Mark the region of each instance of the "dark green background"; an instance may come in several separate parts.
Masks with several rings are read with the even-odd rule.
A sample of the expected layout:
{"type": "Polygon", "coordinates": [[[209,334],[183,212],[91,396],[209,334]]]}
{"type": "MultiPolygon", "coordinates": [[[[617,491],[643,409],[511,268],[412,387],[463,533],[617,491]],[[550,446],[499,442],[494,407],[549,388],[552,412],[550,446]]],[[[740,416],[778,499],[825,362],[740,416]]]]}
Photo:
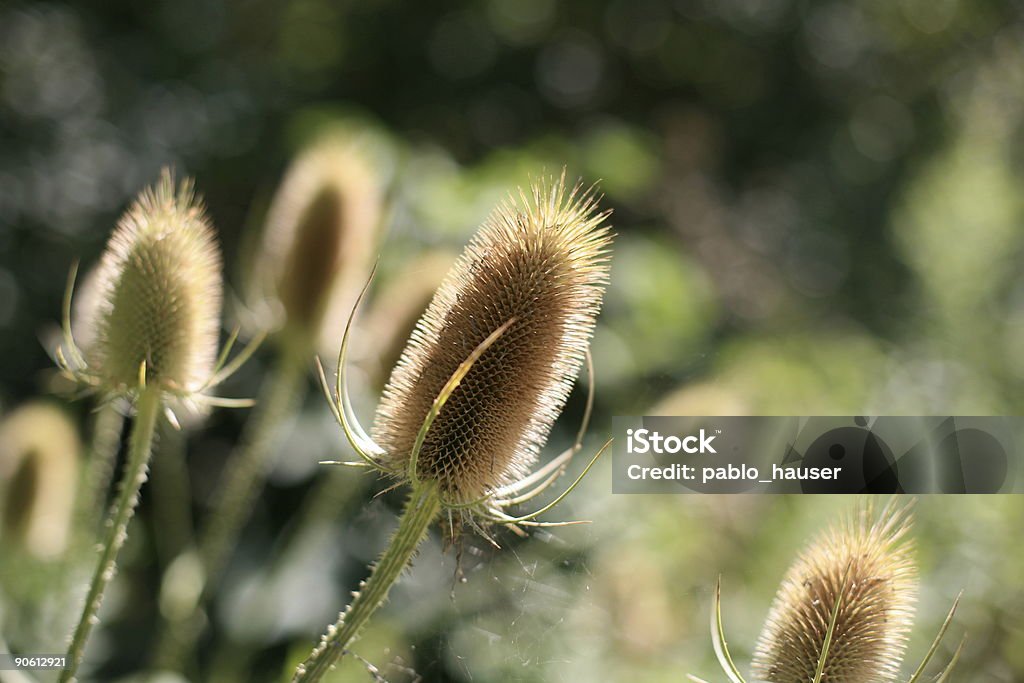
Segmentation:
{"type": "MultiPolygon", "coordinates": [[[[339,120],[372,130],[388,153],[391,182],[388,236],[381,246],[383,279],[405,259],[429,247],[459,248],[503,194],[546,170],[600,180],[618,235],[606,308],[594,342],[598,384],[594,448],[615,414],[1020,414],[1024,401],[1024,145],[1024,15],[1014,2],[938,0],[819,2],[731,0],[490,0],[479,2],[184,0],[177,2],[0,3],[0,411],[52,390],[52,364],[42,344],[57,323],[66,274],[73,259],[94,263],[121,209],[166,164],[195,177],[221,237],[233,289],[243,233],[257,224],[288,159],[321,128],[339,120]]],[[[399,656],[429,681],[679,680],[689,670],[715,681],[706,616],[710,586],[722,572],[735,655],[745,663],[778,581],[802,541],[848,505],[844,501],[678,497],[612,498],[606,470],[598,469],[558,518],[587,517],[595,524],[520,540],[501,534],[505,552],[471,540],[461,559],[469,580],[449,598],[456,558],[429,547],[358,651],[396,680],[405,675],[387,664],[399,656]]],[[[311,395],[241,545],[196,673],[207,679],[274,680],[323,628],[392,526],[391,502],[353,492],[337,522],[295,562],[297,579],[273,589],[251,590],[279,534],[311,484],[316,460],[345,451],[319,396],[311,395]],[[270,627],[248,629],[243,603],[267,616],[270,627]]],[[[949,649],[966,629],[971,637],[956,681],[1012,681],[1024,678],[1024,595],[1019,574],[1024,503],[1010,497],[922,501],[918,512],[924,587],[912,658],[920,657],[956,592],[968,589],[949,649]]],[[[154,597],[162,567],[154,539],[168,530],[145,495],[103,625],[117,646],[95,663],[104,679],[123,675],[145,662],[157,617],[154,597]]],[[[218,411],[187,443],[193,515],[201,521],[213,481],[246,413],[218,411]]],[[[271,352],[266,348],[223,392],[252,396],[271,352]]],[[[376,389],[361,387],[362,414],[369,420],[376,389]]],[[[91,402],[69,408],[86,430],[91,402]]],[[[552,437],[561,446],[575,427],[569,423],[552,437]]],[[[358,666],[348,666],[345,680],[367,680],[358,666]]],[[[567,412],[578,417],[583,399],[575,395],[567,412]]],[[[8,640],[20,628],[5,618],[8,640]]]]}

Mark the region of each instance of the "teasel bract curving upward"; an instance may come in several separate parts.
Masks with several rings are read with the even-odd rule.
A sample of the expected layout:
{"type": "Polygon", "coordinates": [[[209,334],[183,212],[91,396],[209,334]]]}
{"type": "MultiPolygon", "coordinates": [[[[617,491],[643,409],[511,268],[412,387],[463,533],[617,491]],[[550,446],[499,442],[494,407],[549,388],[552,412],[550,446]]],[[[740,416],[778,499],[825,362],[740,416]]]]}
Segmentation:
{"type": "Polygon", "coordinates": [[[591,393],[580,434],[572,447],[532,473],[528,473],[567,399],[579,367],[589,360],[588,349],[608,276],[611,235],[592,191],[566,187],[564,175],[535,184],[529,197],[524,192],[496,208],[452,268],[417,326],[383,393],[371,439],[359,424],[348,402],[344,359],[348,342],[348,329],[342,341],[337,382],[332,397],[321,367],[321,379],[335,415],[361,460],[353,464],[375,469],[412,490],[396,534],[353,601],[294,675],[294,681],[318,681],[348,647],[410,561],[432,522],[444,514],[450,535],[465,520],[482,531],[485,524],[552,526],[560,523],[536,521],[536,517],[560,502],[586,474],[607,443],[568,489],[538,511],[517,517],[505,511],[540,494],[564,472],[569,460],[579,449],[592,401],[591,393]]]}
{"type": "MultiPolygon", "coordinates": [[[[918,575],[911,538],[912,504],[900,505],[893,498],[876,518],[870,501],[814,539],[796,559],[781,584],[763,628],[753,660],[754,680],[770,683],[888,683],[898,680],[913,622],[918,589],[918,575]]],[[[745,683],[728,650],[721,618],[721,585],[719,581],[712,610],[711,631],[716,655],[730,683],[745,683]]],[[[953,619],[959,601],[958,597],[922,663],[908,681],[918,683],[953,619]]],[[[963,642],[946,667],[932,682],[945,682],[960,656],[963,642]]],[[[689,675],[690,680],[705,683],[702,679],[689,675]]]]}
{"type": "Polygon", "coordinates": [[[231,362],[227,360],[235,335],[217,355],[221,296],[221,261],[212,229],[202,204],[196,199],[191,181],[176,184],[170,171],[165,170],[155,187],[143,191],[123,215],[107,245],[95,283],[91,307],[81,318],[92,326],[84,352],[77,347],[71,327],[73,268],[64,307],[64,345],[56,351],[58,363],[66,374],[107,397],[127,397],[136,411],[120,486],[105,526],[97,563],[78,624],[72,634],[61,682],[74,679],[107,587],[116,570],[116,557],[126,538],[142,484],[146,479],[156,425],[161,412],[176,426],[175,406],[195,409],[210,405],[248,405],[244,402],[210,396],[207,391],[235,371],[255,349],[257,339],[231,362]]]}

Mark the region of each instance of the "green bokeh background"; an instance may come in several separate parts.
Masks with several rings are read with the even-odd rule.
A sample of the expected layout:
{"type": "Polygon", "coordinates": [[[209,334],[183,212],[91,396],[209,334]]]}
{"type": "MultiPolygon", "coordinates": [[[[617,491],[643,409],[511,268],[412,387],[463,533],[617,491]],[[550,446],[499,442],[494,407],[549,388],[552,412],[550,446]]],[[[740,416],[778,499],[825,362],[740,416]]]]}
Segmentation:
{"type": "MultiPolygon", "coordinates": [[[[232,292],[241,286],[240,255],[289,159],[320,132],[340,124],[371,135],[390,183],[386,238],[381,244],[381,290],[415,257],[431,249],[458,250],[505,193],[548,171],[600,181],[617,232],[611,285],[593,345],[597,374],[596,414],[587,447],[597,449],[615,414],[1022,414],[1024,396],[1024,11],[1010,1],[497,0],[405,3],[394,0],[183,0],[176,2],[0,3],[0,412],[54,391],[53,365],[40,341],[52,339],[69,264],[94,263],[122,207],[167,164],[195,177],[220,235],[232,292]]],[[[774,497],[612,497],[607,469],[599,467],[555,517],[593,519],[593,525],[537,533],[527,540],[499,531],[500,552],[477,537],[445,555],[433,538],[356,650],[391,680],[458,681],[680,681],[688,671],[717,682],[707,621],[712,586],[721,573],[732,652],[745,666],[779,579],[805,540],[851,506],[854,500],[774,497]]],[[[300,417],[286,427],[270,482],[239,545],[189,679],[223,681],[278,681],[336,614],[393,527],[397,497],[370,498],[381,486],[353,474],[319,524],[282,559],[279,540],[324,469],[316,462],[347,451],[321,397],[310,390],[300,417]]],[[[1023,498],[965,496],[921,499],[916,530],[923,583],[911,660],[922,655],[957,592],[965,590],[961,611],[940,654],[947,657],[965,632],[970,638],[954,681],[1024,681],[1023,498]]],[[[185,437],[164,436],[90,654],[90,676],[112,681],[145,667],[160,617],[156,597],[169,555],[188,544],[247,411],[219,411],[185,437]]],[[[3,539],[2,634],[12,648],[57,652],[63,637],[20,610],[52,595],[48,572],[10,560],[18,551],[3,539]]],[[[222,390],[230,396],[253,396],[273,351],[267,347],[222,390]]],[[[584,400],[577,391],[552,439],[551,452],[569,442],[584,400]]],[[[368,369],[358,389],[359,413],[369,420],[379,387],[368,369]]],[[[57,401],[88,434],[93,403],[57,401]]],[[[335,680],[371,680],[364,667],[350,661],[335,680]]],[[[52,609],[73,614],[76,598],[52,609]]]]}

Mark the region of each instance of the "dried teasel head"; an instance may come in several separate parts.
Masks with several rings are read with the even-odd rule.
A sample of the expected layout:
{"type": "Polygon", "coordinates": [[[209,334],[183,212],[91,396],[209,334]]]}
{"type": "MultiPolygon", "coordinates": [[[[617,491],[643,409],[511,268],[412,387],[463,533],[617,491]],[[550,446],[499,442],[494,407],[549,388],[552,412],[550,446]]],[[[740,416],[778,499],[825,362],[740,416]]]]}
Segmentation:
{"type": "Polygon", "coordinates": [[[103,254],[98,282],[95,340],[86,350],[89,363],[107,385],[126,390],[138,386],[140,365],[146,364],[146,383],[155,383],[174,393],[194,391],[208,379],[214,366],[219,335],[221,296],[221,260],[212,228],[202,205],[196,198],[191,180],[176,186],[173,176],[167,170],[155,187],[145,190],[122,217],[103,254]]]}
{"type": "Polygon", "coordinates": [[[912,544],[908,537],[912,517],[909,508],[889,504],[876,520],[869,504],[815,539],[800,555],[783,580],[761,635],[753,663],[755,678],[773,683],[802,683],[818,680],[833,683],[867,683],[893,681],[898,675],[912,625],[918,584],[912,544]],[[820,672],[819,663],[833,619],[832,637],[820,672]]]}
{"type": "Polygon", "coordinates": [[[565,191],[563,181],[534,186],[532,200],[504,204],[491,215],[448,274],[414,332],[385,389],[372,435],[386,454],[391,470],[404,471],[426,415],[447,381],[478,345],[504,324],[510,325],[470,368],[428,432],[419,452],[416,477],[436,480],[447,499],[464,504],[525,476],[566,400],[592,334],[608,272],[606,254],[609,238],[591,195],[565,191]]]}
{"type": "Polygon", "coordinates": [[[0,423],[0,507],[2,511],[2,536],[38,559],[50,560],[59,556],[66,549],[71,525],[81,445],[76,427],[63,411],[49,404],[39,402],[22,406],[5,417],[0,423]]]}
{"type": "Polygon", "coordinates": [[[566,191],[563,179],[535,185],[530,199],[522,195],[520,203],[506,203],[493,212],[449,272],[417,326],[383,393],[373,432],[391,470],[405,472],[420,429],[436,397],[456,370],[487,337],[506,324],[510,325],[472,366],[431,426],[419,452],[415,476],[437,481],[444,496],[455,502],[466,503],[525,476],[565,402],[588,347],[608,275],[607,254],[609,235],[593,195],[576,190],[566,191]]]}
{"type": "Polygon", "coordinates": [[[523,193],[499,206],[476,234],[443,281],[415,329],[386,386],[377,412],[372,438],[358,425],[347,399],[344,358],[348,334],[343,338],[338,380],[330,400],[336,416],[363,462],[415,487],[425,482],[436,485],[444,508],[461,510],[473,520],[532,525],[534,517],[563,499],[565,493],[543,509],[526,517],[511,517],[502,510],[532,498],[556,480],[580,445],[580,435],[574,446],[533,473],[528,472],[566,400],[579,369],[585,360],[607,279],[611,235],[592,191],[566,187],[564,176],[534,184],[530,197],[523,193]]]}
{"type": "Polygon", "coordinates": [[[203,393],[239,367],[254,349],[258,340],[229,364],[223,365],[235,337],[217,357],[222,290],[221,259],[212,227],[189,179],[177,184],[171,172],[165,169],[156,185],[143,191],[120,219],[96,272],[87,284],[84,306],[76,309],[76,319],[90,328],[79,338],[86,343],[80,349],[71,330],[73,270],[64,309],[64,343],[57,351],[58,363],[70,376],[105,394],[133,396],[148,385],[188,404],[237,404],[207,396],[203,393]]]}
{"type": "Polygon", "coordinates": [[[259,324],[268,328],[282,328],[285,335],[316,343],[323,327],[341,327],[332,323],[346,315],[369,271],[382,212],[383,182],[365,144],[353,138],[333,134],[313,144],[292,162],[269,207],[261,243],[253,262],[249,279],[250,300],[254,310],[264,309],[266,319],[259,324]]]}

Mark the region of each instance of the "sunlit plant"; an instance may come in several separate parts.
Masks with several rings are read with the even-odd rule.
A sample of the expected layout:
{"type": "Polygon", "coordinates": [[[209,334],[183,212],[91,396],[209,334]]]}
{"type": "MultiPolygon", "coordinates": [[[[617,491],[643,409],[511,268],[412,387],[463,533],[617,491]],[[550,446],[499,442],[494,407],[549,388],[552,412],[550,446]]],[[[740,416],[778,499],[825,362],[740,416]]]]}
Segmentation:
{"type": "Polygon", "coordinates": [[[71,330],[73,268],[64,307],[64,343],[57,351],[58,364],[67,375],[108,400],[124,397],[134,407],[135,416],[119,490],[106,522],[98,560],[80,618],[72,634],[61,681],[74,679],[106,589],[116,570],[116,560],[146,477],[155,428],[161,414],[177,425],[176,411],[202,408],[210,405],[239,406],[249,402],[214,397],[209,391],[240,367],[256,347],[253,343],[228,363],[234,335],[218,356],[221,297],[221,260],[212,226],[190,180],[176,184],[172,174],[166,170],[155,187],[143,191],[119,221],[103,255],[96,281],[95,309],[85,347],[80,349],[71,330]]]}
{"type": "Polygon", "coordinates": [[[549,526],[564,523],[536,521],[538,516],[553,508],[576,486],[608,443],[566,491],[535,512],[518,516],[508,510],[541,494],[561,475],[579,448],[593,396],[589,399],[582,430],[573,446],[533,473],[529,471],[565,403],[579,369],[588,358],[588,347],[608,276],[610,233],[593,192],[566,188],[563,178],[534,184],[530,198],[523,193],[496,208],[459,258],[420,320],[390,378],[378,408],[372,437],[360,426],[348,399],[345,364],[349,329],[343,335],[333,396],[321,367],[321,378],[333,411],[360,460],[352,464],[374,470],[411,490],[396,533],[351,603],[296,672],[293,681],[318,681],[346,651],[412,558],[432,523],[440,519],[450,537],[466,524],[486,535],[491,523],[512,527],[549,526]]]}
{"type": "MultiPolygon", "coordinates": [[[[891,501],[875,520],[871,504],[864,505],[839,524],[833,526],[808,545],[788,571],[778,591],[762,631],[753,660],[754,680],[770,683],[887,683],[898,680],[913,622],[919,580],[909,537],[912,521],[911,506],[901,506],[891,501]]],[[[730,683],[746,683],[728,652],[721,616],[721,581],[716,587],[711,616],[711,631],[715,654],[730,683]]],[[[952,607],[925,658],[909,679],[909,683],[921,681],[956,613],[959,597],[952,607]]],[[[947,680],[961,653],[962,642],[945,668],[930,681],[940,683],[947,680]]],[[[690,675],[690,681],[706,683],[703,679],[690,675]]]]}

